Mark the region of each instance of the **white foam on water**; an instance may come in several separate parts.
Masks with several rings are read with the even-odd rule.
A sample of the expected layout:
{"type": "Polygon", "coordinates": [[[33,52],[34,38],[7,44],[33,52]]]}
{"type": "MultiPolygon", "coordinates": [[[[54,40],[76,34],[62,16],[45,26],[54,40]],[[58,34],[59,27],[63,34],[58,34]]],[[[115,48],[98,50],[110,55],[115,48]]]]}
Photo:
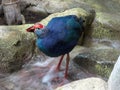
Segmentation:
{"type": "Polygon", "coordinates": [[[55,74],[53,74],[55,69],[55,65],[54,67],[53,65],[43,78],[42,81],[44,83],[50,82],[53,78],[54,78],[55,74]]]}
{"type": "Polygon", "coordinates": [[[57,75],[53,73],[56,73],[54,72],[55,68],[55,65],[54,67],[53,65],[43,78],[42,81],[42,83],[46,83],[50,90],[53,90],[53,88],[51,84],[51,80],[57,75]]]}
{"type": "Polygon", "coordinates": [[[42,83],[47,84],[47,86],[48,86],[50,90],[53,90],[53,88],[51,84],[51,82],[54,78],[59,77],[64,77],[64,76],[63,72],[57,72],[56,70],[56,66],[55,65],[50,68],[50,69],[43,78],[42,81],[42,83]]]}
{"type": "Polygon", "coordinates": [[[46,61],[42,62],[39,61],[33,64],[33,66],[44,67],[48,66],[55,58],[48,58],[46,61]]]}

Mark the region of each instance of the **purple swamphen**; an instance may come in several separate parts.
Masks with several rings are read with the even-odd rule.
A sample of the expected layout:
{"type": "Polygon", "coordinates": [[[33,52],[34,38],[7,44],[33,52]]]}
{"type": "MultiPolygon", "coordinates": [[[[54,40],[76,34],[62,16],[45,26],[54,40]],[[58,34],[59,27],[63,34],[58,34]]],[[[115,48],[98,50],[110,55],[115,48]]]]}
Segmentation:
{"type": "Polygon", "coordinates": [[[67,54],[66,61],[66,68],[64,77],[67,78],[68,74],[68,67],[70,58],[69,53],[76,45],[84,29],[83,22],[84,24],[84,20],[81,18],[76,17],[78,16],[72,15],[66,15],[68,16],[56,17],[51,19],[47,25],[48,26],[44,26],[41,24],[35,24],[26,30],[29,32],[33,32],[35,33],[37,37],[36,44],[41,51],[47,55],[51,57],[54,57],[61,56],[60,60],[56,68],[58,70],[60,70],[60,66],[65,54],[67,54]]]}

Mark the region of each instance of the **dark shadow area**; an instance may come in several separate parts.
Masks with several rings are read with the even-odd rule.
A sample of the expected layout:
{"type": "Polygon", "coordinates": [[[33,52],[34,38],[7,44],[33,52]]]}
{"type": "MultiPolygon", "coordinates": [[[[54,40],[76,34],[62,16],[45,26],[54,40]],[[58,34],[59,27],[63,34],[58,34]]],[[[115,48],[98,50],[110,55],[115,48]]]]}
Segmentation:
{"type": "Polygon", "coordinates": [[[24,15],[25,19],[25,20],[27,24],[34,23],[38,22],[45,18],[46,16],[41,15],[37,13],[34,13],[29,11],[25,11],[21,13],[24,15]]]}
{"type": "MultiPolygon", "coordinates": [[[[45,18],[47,16],[43,16],[39,14],[28,11],[24,11],[26,12],[22,12],[23,15],[25,19],[26,24],[30,24],[38,22],[45,18]]],[[[4,17],[4,14],[1,14],[0,17],[0,25],[7,25],[4,17]]]]}

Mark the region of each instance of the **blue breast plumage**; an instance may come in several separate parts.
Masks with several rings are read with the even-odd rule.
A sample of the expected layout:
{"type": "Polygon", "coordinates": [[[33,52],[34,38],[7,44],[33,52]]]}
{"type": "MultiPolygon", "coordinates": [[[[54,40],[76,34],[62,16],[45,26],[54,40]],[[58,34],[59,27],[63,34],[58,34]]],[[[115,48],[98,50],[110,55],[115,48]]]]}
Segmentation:
{"type": "Polygon", "coordinates": [[[51,20],[46,27],[45,27],[41,30],[35,30],[35,34],[37,35],[37,45],[40,50],[47,55],[52,57],[56,57],[62,55],[63,55],[70,52],[75,46],[76,45],[83,30],[83,20],[82,18],[78,19],[77,16],[73,15],[67,15],[69,16],[57,17],[56,17],[52,19],[51,20]]]}

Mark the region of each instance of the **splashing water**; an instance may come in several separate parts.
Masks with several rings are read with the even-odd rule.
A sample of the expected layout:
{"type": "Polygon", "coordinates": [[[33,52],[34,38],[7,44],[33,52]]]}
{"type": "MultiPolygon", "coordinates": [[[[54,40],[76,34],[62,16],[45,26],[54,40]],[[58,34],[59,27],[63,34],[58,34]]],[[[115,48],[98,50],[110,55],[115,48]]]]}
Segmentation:
{"type": "Polygon", "coordinates": [[[33,66],[43,67],[47,67],[51,62],[52,64],[52,61],[56,58],[50,58],[48,59],[43,62],[37,61],[39,62],[34,63],[33,66]]]}
{"type": "Polygon", "coordinates": [[[59,86],[63,85],[64,84],[70,82],[66,79],[64,79],[64,70],[58,71],[56,70],[56,66],[59,60],[59,58],[47,58],[46,60],[42,61],[41,60],[40,56],[39,58],[36,58],[38,59],[33,61],[35,62],[32,62],[26,65],[26,67],[24,64],[24,68],[20,71],[13,74],[6,78],[5,82],[2,82],[2,86],[4,86],[8,88],[10,87],[11,90],[53,90],[59,86]]]}
{"type": "MultiPolygon", "coordinates": [[[[33,60],[28,63],[22,67],[24,68],[18,72],[17,72],[13,74],[8,77],[7,77],[2,80],[0,80],[0,87],[4,88],[4,87],[6,88],[1,90],[7,90],[5,89],[10,90],[53,90],[58,87],[68,83],[72,81],[77,80],[79,79],[88,77],[90,75],[87,73],[85,73],[81,71],[80,70],[78,67],[74,68],[73,67],[74,64],[72,64],[72,68],[70,69],[69,67],[69,79],[66,79],[64,78],[65,64],[62,64],[61,69],[63,70],[58,71],[56,70],[56,66],[58,63],[60,58],[51,58],[46,56],[44,59],[40,56],[36,56],[38,57],[33,58],[33,60]]],[[[63,62],[65,61],[64,59],[63,62]]]]}

